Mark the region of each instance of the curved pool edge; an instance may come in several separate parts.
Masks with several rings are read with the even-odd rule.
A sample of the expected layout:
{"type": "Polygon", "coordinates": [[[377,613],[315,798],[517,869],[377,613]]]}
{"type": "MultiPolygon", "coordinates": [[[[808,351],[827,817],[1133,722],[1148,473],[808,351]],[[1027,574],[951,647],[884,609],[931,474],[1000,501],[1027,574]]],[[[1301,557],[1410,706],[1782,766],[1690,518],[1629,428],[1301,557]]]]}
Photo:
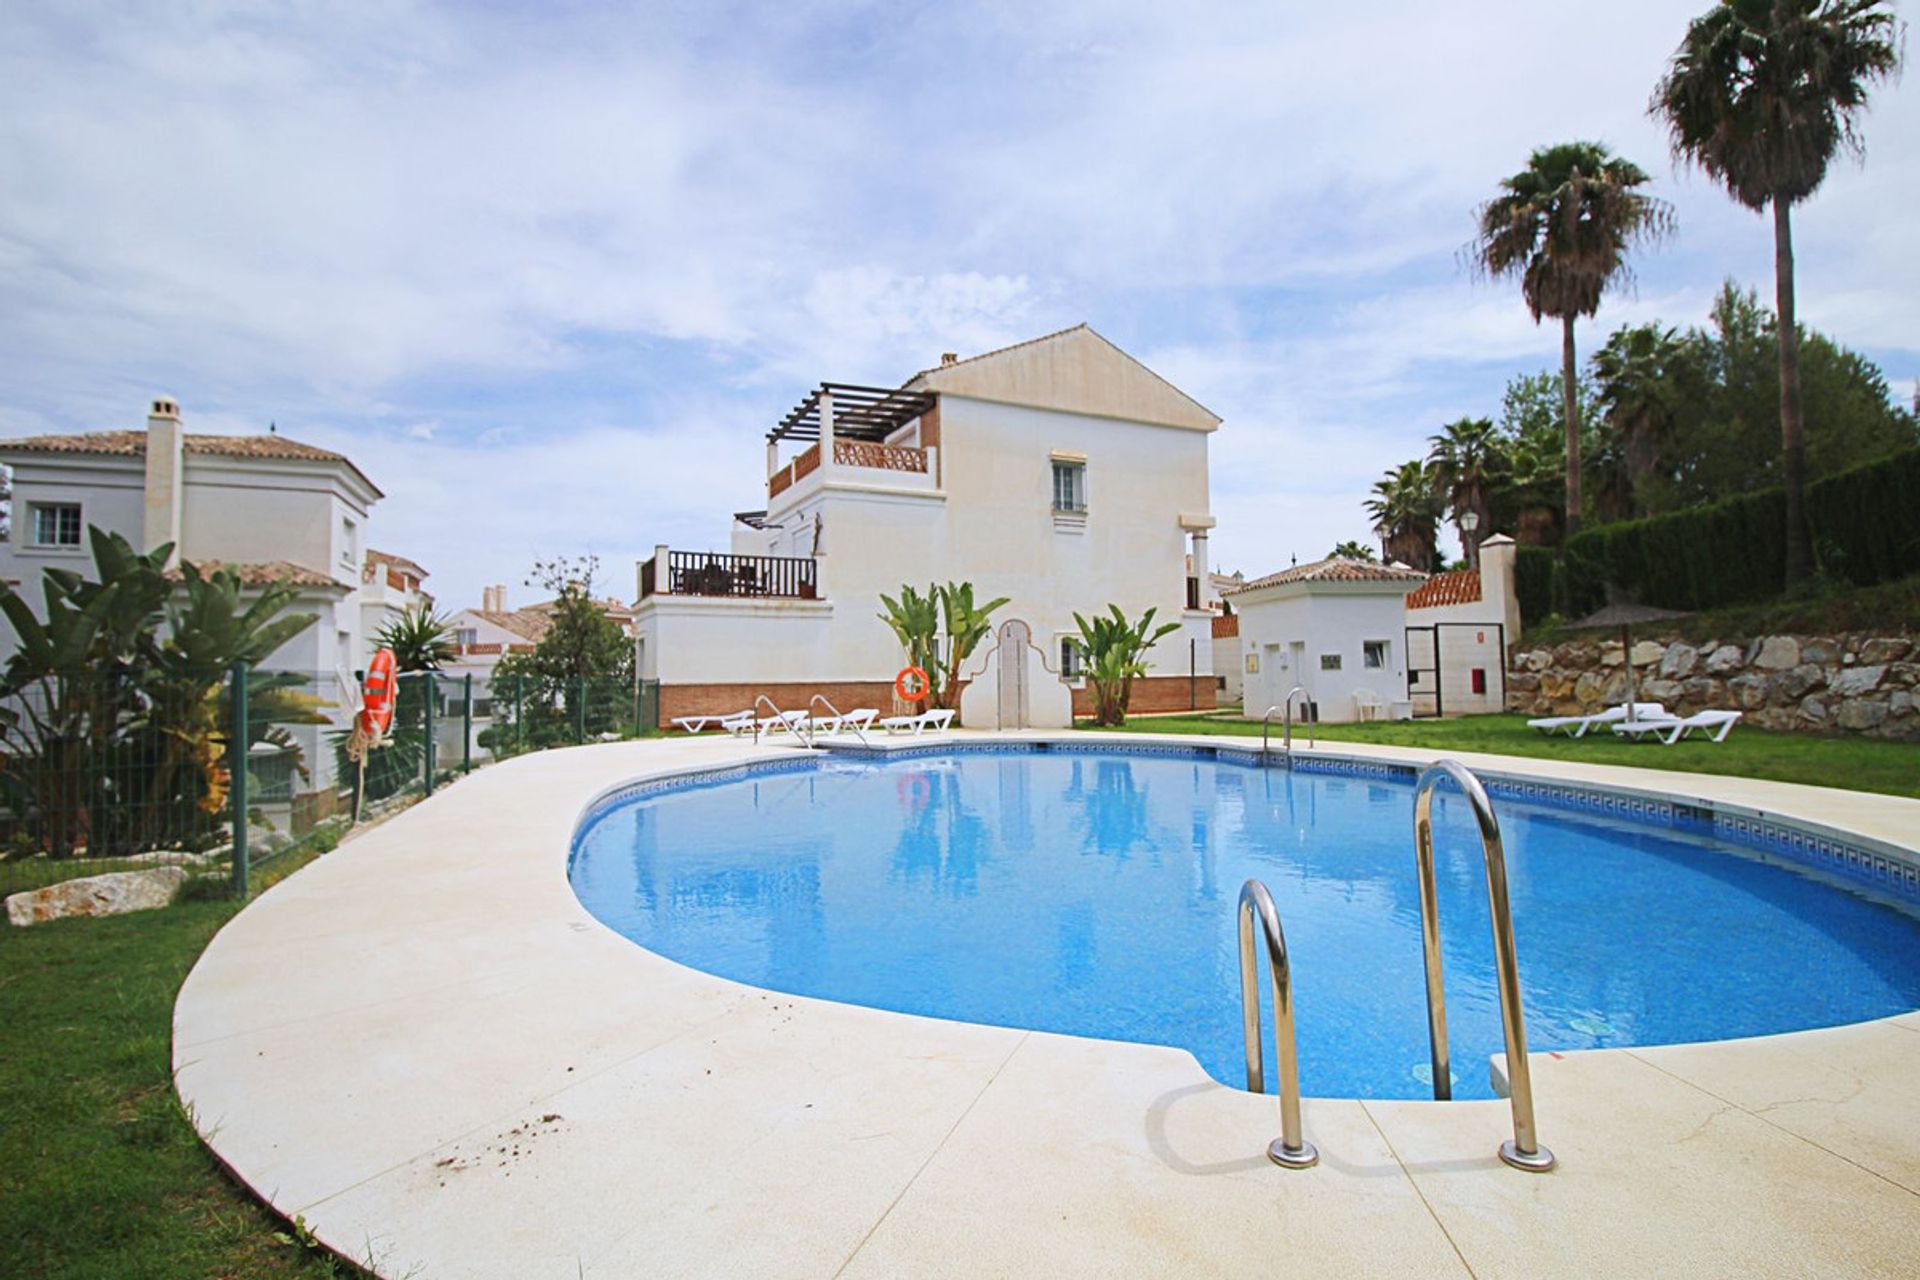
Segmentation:
{"type": "MultiPolygon", "coordinates": [[[[1920,1063],[1920,1015],[1740,1042],[1534,1056],[1542,1134],[1565,1166],[1546,1180],[1501,1173],[1493,1152],[1506,1122],[1504,1103],[1309,1102],[1307,1128],[1329,1158],[1312,1174],[1279,1173],[1257,1157],[1274,1123],[1270,1102],[1213,1083],[1186,1052],[932,1020],[762,992],[667,962],[598,924],[573,897],[564,869],[573,834],[598,800],[634,781],[761,758],[780,748],[683,739],[548,752],[484,770],[274,887],[227,925],[192,970],[176,1006],[174,1057],[179,1091],[210,1146],[236,1174],[338,1251],[385,1274],[620,1275],[636,1268],[699,1275],[719,1257],[743,1274],[1023,1271],[1106,1263],[1142,1272],[1247,1265],[1293,1248],[1336,1271],[1504,1269],[1551,1258],[1626,1265],[1637,1247],[1597,1223],[1647,1222],[1646,1256],[1679,1231],[1701,1263],[1758,1265],[1831,1234],[1824,1205],[1859,1204],[1834,1265],[1882,1266],[1919,1248],[1891,1227],[1920,1189],[1920,1106],[1904,1083],[1920,1063]],[[607,1203],[648,1203],[645,1223],[603,1211],[607,1203]],[[1758,1202],[1772,1206],[1766,1226],[1731,1229],[1758,1202]],[[982,1234],[963,1225],[985,1211],[1006,1229],[982,1234]],[[1513,1230],[1485,1220],[1495,1204],[1513,1230]]],[[[1833,827],[1913,854],[1920,802],[1645,770],[1577,767],[1576,775],[1833,827]]],[[[1551,762],[1461,755],[1471,767],[1568,780],[1551,762]]],[[[1431,753],[1343,744],[1339,756],[1414,763],[1431,753]]],[[[1164,735],[1019,735],[1166,746],[1164,735]]]]}

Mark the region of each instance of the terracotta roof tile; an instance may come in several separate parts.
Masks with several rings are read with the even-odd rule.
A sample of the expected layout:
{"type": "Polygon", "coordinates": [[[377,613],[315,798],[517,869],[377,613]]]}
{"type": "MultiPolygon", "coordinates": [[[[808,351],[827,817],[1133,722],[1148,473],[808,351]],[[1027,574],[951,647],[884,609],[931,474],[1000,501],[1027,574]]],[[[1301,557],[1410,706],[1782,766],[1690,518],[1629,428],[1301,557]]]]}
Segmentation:
{"type": "Polygon", "coordinates": [[[1329,557],[1322,560],[1294,567],[1250,581],[1228,593],[1234,595],[1257,589],[1293,583],[1350,582],[1423,582],[1427,576],[1413,569],[1344,557],[1329,557]]]}
{"type": "Polygon", "coordinates": [[[422,579],[430,575],[421,565],[407,558],[377,550],[369,549],[365,554],[366,561],[369,565],[382,564],[409,572],[422,579]]]}
{"type": "MultiPolygon", "coordinates": [[[[252,562],[230,562],[203,559],[191,562],[203,577],[210,577],[221,569],[233,570],[243,586],[254,587],[282,581],[301,587],[338,587],[346,591],[349,586],[328,574],[286,561],[252,562]]],[[[169,575],[177,578],[182,576],[176,571],[169,575]]]]}
{"type": "Polygon", "coordinates": [[[1481,578],[1477,570],[1460,570],[1434,575],[1407,597],[1406,604],[1409,609],[1435,607],[1479,602],[1482,598],[1481,578]]]}
{"type": "MultiPolygon", "coordinates": [[[[186,454],[343,464],[367,479],[346,455],[276,434],[236,436],[186,433],[182,442],[186,454]]],[[[31,436],[0,441],[0,451],[85,454],[90,456],[144,457],[147,432],[142,429],[31,436]]]]}

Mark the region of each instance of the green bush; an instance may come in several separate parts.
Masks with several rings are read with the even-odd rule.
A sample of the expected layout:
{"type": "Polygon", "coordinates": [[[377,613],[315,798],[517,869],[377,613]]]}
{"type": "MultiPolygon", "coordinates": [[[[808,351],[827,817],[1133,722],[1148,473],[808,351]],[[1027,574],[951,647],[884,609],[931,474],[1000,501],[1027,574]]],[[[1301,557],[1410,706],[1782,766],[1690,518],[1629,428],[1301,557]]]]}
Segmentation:
{"type": "MultiPolygon", "coordinates": [[[[1770,488],[1670,514],[1587,529],[1567,542],[1560,567],[1564,600],[1554,601],[1570,616],[1580,616],[1605,604],[1609,584],[1645,604],[1681,610],[1699,610],[1778,596],[1784,588],[1784,494],[1770,488]]],[[[1906,576],[1920,567],[1920,450],[1909,451],[1831,475],[1808,486],[1808,518],[1824,574],[1864,587],[1906,576]]],[[[1529,587],[1518,586],[1526,614],[1529,587]]]]}
{"type": "Polygon", "coordinates": [[[1530,625],[1554,612],[1554,580],[1558,555],[1551,547],[1521,546],[1516,549],[1515,586],[1523,623],[1530,625]]]}

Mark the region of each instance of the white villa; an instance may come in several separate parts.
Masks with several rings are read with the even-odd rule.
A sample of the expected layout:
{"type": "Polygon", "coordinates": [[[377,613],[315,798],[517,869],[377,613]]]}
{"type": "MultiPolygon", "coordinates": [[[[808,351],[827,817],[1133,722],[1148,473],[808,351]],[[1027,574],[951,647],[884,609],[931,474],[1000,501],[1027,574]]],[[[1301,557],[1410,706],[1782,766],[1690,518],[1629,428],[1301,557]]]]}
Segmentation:
{"type": "MultiPolygon", "coordinates": [[[[119,533],[144,551],[172,542],[174,563],[185,560],[204,570],[228,566],[251,588],[282,580],[300,589],[292,609],[318,615],[318,621],[265,660],[265,668],[309,674],[319,695],[336,702],[338,675],[365,669],[379,628],[402,611],[424,601],[425,569],[405,558],[367,549],[369,514],[383,494],[348,457],[273,433],[244,436],[190,434],[183,431],[178,403],[164,398],[153,401],[145,430],[102,431],[0,440],[0,461],[12,468],[12,529],[0,546],[0,574],[40,615],[44,607],[38,580],[44,568],[59,566],[91,573],[88,525],[119,533]]],[[[295,729],[318,789],[331,785],[332,759],[315,727],[295,729]]],[[[0,617],[0,657],[12,652],[18,638],[0,617]]]]}
{"type": "Polygon", "coordinates": [[[767,433],[765,506],[736,514],[730,552],[681,551],[662,546],[640,566],[635,622],[643,677],[661,683],[661,717],[739,710],[764,693],[783,709],[802,709],[817,692],[840,706],[891,709],[902,648],[880,616],[880,594],[951,580],[973,582],[977,599],[1011,598],[969,666],[961,719],[979,727],[1058,726],[1091,703],[1072,670],[1073,615],[1118,605],[1132,618],[1147,609],[1182,626],[1149,653],[1150,675],[1134,685],[1134,711],[1211,709],[1215,704],[1207,543],[1211,528],[1207,446],[1221,419],[1085,325],[969,359],[950,356],[893,389],[824,382],[767,433]]]}

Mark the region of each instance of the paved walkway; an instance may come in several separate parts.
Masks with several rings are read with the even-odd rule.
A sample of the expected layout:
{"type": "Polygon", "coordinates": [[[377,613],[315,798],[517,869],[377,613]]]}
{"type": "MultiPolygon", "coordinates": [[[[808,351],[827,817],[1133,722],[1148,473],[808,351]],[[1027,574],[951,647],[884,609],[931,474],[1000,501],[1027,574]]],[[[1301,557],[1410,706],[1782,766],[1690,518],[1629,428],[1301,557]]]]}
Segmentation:
{"type": "MultiPolygon", "coordinates": [[[[175,1013],[176,1084],[204,1138],[241,1179],[336,1250],[390,1277],[665,1277],[1335,1275],[1898,1275],[1920,1270],[1920,1013],[1831,1031],[1695,1046],[1535,1056],[1540,1133],[1562,1164],[1545,1177],[1506,1170],[1493,1154],[1509,1123],[1505,1103],[1307,1101],[1304,1122],[1324,1159],[1305,1173],[1276,1170],[1262,1154],[1277,1125],[1273,1101],[1218,1085],[1181,1051],[932,1020],[768,993],[683,968],[614,934],[587,915],[565,880],[567,844],[587,802],[612,784],[650,773],[764,755],[772,748],[701,738],[549,751],[483,770],[264,893],[217,936],[184,985],[175,1013]]],[[[1733,779],[1462,756],[1516,772],[1612,781],[1814,819],[1910,846],[1920,842],[1920,802],[1733,779]]],[[[1338,754],[1423,759],[1420,752],[1339,745],[1338,754]]]]}

